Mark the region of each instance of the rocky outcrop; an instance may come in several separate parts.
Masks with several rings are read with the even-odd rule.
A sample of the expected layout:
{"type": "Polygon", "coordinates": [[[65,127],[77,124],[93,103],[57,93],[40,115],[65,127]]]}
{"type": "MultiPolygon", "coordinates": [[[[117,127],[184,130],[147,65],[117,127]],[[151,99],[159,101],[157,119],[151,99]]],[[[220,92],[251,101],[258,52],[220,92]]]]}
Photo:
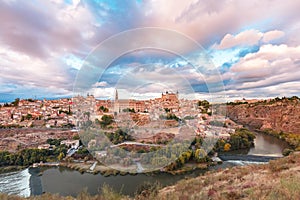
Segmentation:
{"type": "Polygon", "coordinates": [[[227,114],[229,118],[238,123],[249,126],[251,128],[263,130],[266,129],[272,129],[279,132],[281,131],[289,133],[295,133],[300,134],[300,100],[298,99],[289,100],[289,99],[276,100],[278,101],[269,102],[263,101],[254,103],[231,105],[227,105],[227,114]]]}

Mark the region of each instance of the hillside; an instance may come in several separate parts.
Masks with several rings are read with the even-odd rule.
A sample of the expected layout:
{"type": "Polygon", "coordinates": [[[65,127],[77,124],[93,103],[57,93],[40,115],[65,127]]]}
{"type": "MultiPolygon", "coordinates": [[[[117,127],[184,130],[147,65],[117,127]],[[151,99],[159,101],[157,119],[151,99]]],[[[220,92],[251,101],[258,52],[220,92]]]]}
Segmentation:
{"type": "Polygon", "coordinates": [[[234,121],[241,124],[246,125],[252,128],[257,129],[263,130],[267,129],[271,129],[278,132],[293,133],[300,134],[300,99],[296,97],[291,98],[287,98],[259,101],[261,102],[249,103],[246,102],[242,103],[229,103],[227,106],[227,115],[234,121]]]}
{"type": "MultiPolygon", "coordinates": [[[[73,197],[61,197],[57,195],[49,194],[27,198],[29,200],[59,199],[70,200],[116,200],[127,200],[131,199],[140,200],[149,200],[153,199],[165,200],[214,199],[218,200],[237,199],[277,199],[284,199],[296,200],[300,199],[300,101],[299,97],[288,98],[268,100],[257,102],[230,103],[227,105],[228,115],[235,122],[266,132],[286,141],[295,151],[288,156],[277,160],[271,161],[267,164],[261,165],[252,165],[237,167],[215,171],[210,171],[203,175],[198,177],[179,181],[176,185],[160,188],[155,185],[150,185],[143,187],[138,191],[136,196],[132,198],[117,193],[107,186],[103,187],[101,195],[91,196],[85,192],[83,192],[75,198],[73,197]]],[[[21,197],[11,196],[0,194],[0,199],[15,200],[24,200],[21,197]]]]}
{"type": "Polygon", "coordinates": [[[180,181],[176,185],[164,188],[160,191],[157,199],[167,200],[168,199],[176,200],[183,199],[219,199],[280,199],[300,199],[300,152],[296,152],[288,157],[273,161],[265,165],[253,165],[231,168],[215,172],[209,172],[205,175],[193,179],[180,181]]]}

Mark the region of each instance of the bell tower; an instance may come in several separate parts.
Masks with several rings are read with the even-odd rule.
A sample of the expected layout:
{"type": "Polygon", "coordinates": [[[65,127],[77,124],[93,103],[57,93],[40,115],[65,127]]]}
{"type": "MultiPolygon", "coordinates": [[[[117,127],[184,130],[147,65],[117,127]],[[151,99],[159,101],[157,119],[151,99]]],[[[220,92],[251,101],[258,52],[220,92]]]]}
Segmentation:
{"type": "Polygon", "coordinates": [[[115,91],[115,101],[118,101],[118,92],[116,88],[115,91]]]}
{"type": "Polygon", "coordinates": [[[119,113],[120,111],[118,97],[118,93],[117,89],[115,89],[115,93],[114,106],[114,111],[115,113],[119,113]]]}

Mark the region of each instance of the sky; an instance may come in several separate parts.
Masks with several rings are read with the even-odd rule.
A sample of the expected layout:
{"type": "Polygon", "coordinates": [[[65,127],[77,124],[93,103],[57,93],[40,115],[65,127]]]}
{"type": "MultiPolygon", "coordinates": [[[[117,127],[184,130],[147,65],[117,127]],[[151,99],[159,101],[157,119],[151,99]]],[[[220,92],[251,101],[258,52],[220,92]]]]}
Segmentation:
{"type": "Polygon", "coordinates": [[[151,98],[167,90],[178,91],[184,97],[191,95],[196,98],[215,98],[224,97],[228,100],[247,98],[264,98],[300,95],[300,27],[299,0],[262,0],[245,1],[239,0],[163,0],[124,0],[120,1],[108,0],[47,0],[41,1],[1,0],[0,8],[0,102],[12,101],[16,98],[53,98],[70,97],[74,95],[74,85],[86,85],[81,91],[92,94],[99,98],[112,98],[115,88],[125,97],[127,95],[138,98],[151,98]],[[138,43],[142,43],[151,39],[159,49],[133,49],[124,54],[119,49],[129,49],[138,43]],[[116,35],[140,29],[147,30],[147,32],[130,35],[122,41],[117,41],[116,35]],[[105,41],[113,41],[113,46],[103,48],[105,41]],[[117,56],[108,64],[102,61],[112,56],[117,56]],[[150,31],[149,27],[164,30],[161,34],[155,31],[150,31]],[[197,44],[199,48],[190,48],[189,43],[197,44]],[[180,43],[187,38],[187,43],[180,43]],[[97,69],[97,73],[89,69],[97,69]],[[88,82],[82,81],[81,76],[88,82]],[[176,48],[176,52],[169,51],[176,48]]]}

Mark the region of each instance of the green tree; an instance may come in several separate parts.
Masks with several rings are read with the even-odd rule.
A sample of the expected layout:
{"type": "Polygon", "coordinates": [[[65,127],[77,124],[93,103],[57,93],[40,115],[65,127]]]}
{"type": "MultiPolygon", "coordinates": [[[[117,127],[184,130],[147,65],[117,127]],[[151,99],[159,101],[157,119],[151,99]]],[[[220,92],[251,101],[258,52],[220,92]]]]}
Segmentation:
{"type": "Polygon", "coordinates": [[[55,139],[49,138],[49,140],[48,138],[46,142],[51,145],[55,145],[57,148],[59,146],[62,140],[63,139],[55,139]]]}
{"type": "Polygon", "coordinates": [[[201,148],[202,149],[197,149],[195,152],[195,160],[199,162],[206,162],[207,160],[207,154],[205,150],[201,148]]]}
{"type": "Polygon", "coordinates": [[[20,99],[18,98],[17,97],[14,101],[13,103],[12,101],[13,106],[17,107],[19,104],[20,99]]]}
{"type": "Polygon", "coordinates": [[[109,111],[108,108],[107,108],[102,105],[102,106],[99,107],[99,111],[108,112],[109,111]]]}
{"type": "Polygon", "coordinates": [[[57,158],[59,161],[63,160],[63,159],[65,156],[66,155],[62,152],[60,152],[57,158]]]}
{"type": "Polygon", "coordinates": [[[101,127],[105,128],[106,127],[112,123],[113,121],[113,116],[109,115],[103,115],[101,118],[101,122],[100,123],[101,127]]]}
{"type": "Polygon", "coordinates": [[[167,120],[174,120],[179,121],[179,118],[174,114],[168,113],[166,117],[167,120]]]}
{"type": "Polygon", "coordinates": [[[209,108],[209,102],[206,100],[202,100],[204,101],[198,101],[198,106],[203,106],[205,108],[209,108]]]}
{"type": "Polygon", "coordinates": [[[72,137],[74,138],[71,139],[75,140],[79,140],[80,138],[80,136],[78,134],[72,137]]]}
{"type": "Polygon", "coordinates": [[[32,115],[31,114],[27,114],[25,118],[28,120],[32,119],[32,115]]]}

